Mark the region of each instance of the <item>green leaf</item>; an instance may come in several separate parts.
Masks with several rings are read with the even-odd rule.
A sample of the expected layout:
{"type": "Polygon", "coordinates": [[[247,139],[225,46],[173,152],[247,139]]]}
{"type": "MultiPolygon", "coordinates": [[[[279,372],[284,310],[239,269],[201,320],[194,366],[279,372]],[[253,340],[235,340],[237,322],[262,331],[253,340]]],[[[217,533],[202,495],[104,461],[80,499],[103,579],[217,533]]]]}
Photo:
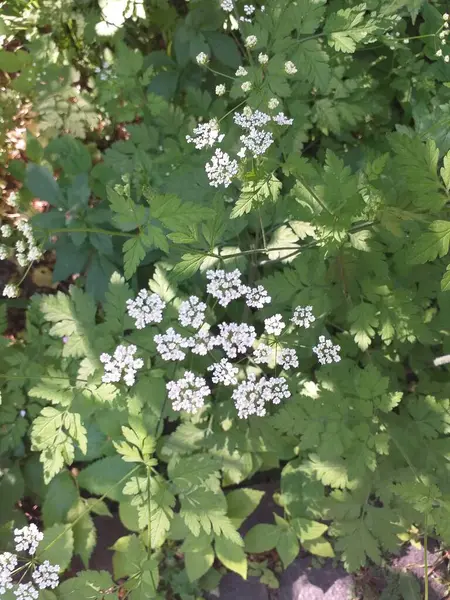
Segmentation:
{"type": "Polygon", "coordinates": [[[314,555],[326,558],[333,558],[335,555],[332,547],[329,542],[322,538],[317,539],[303,542],[303,547],[309,552],[314,555]]]}
{"type": "Polygon", "coordinates": [[[238,67],[241,63],[241,55],[235,42],[230,36],[221,33],[213,32],[206,32],[206,38],[212,50],[214,57],[225,65],[234,69],[238,67]]]}
{"type": "Polygon", "coordinates": [[[43,539],[40,543],[36,552],[36,557],[39,562],[47,560],[53,565],[58,564],[62,573],[69,565],[72,558],[74,543],[72,530],[70,525],[56,524],[45,530],[43,539]]]}
{"type": "MultiPolygon", "coordinates": [[[[95,548],[97,541],[97,534],[93,519],[90,514],[86,514],[73,525],[74,545],[74,553],[80,556],[85,567],[88,568],[90,558],[95,548]]],[[[83,503],[80,507],[84,508],[83,503]]]]}
{"type": "Polygon", "coordinates": [[[308,40],[298,45],[296,50],[292,58],[293,62],[297,65],[301,65],[301,76],[316,87],[322,92],[326,92],[331,78],[331,71],[328,63],[329,59],[327,53],[322,50],[320,44],[315,40],[308,40]]]}
{"type": "Polygon", "coordinates": [[[296,518],[291,520],[291,525],[293,529],[303,544],[306,540],[307,541],[313,540],[320,537],[328,528],[328,526],[317,521],[312,520],[304,518],[296,518]]]}
{"type": "Polygon", "coordinates": [[[146,248],[140,236],[136,236],[128,240],[123,244],[124,262],[124,270],[125,278],[129,279],[133,276],[146,254],[146,248]]]}
{"type": "Polygon", "coordinates": [[[68,471],[64,471],[53,478],[48,487],[47,493],[42,508],[42,513],[45,527],[47,528],[56,523],[65,522],[69,512],[79,500],[79,494],[73,478],[68,471]]]}
{"type": "Polygon", "coordinates": [[[0,49],[0,70],[4,71],[7,73],[15,73],[21,70],[26,64],[29,59],[29,54],[23,50],[18,50],[14,52],[0,49]]]}
{"type": "Polygon", "coordinates": [[[445,272],[441,282],[441,290],[444,291],[449,291],[450,289],[450,265],[447,265],[446,272],[445,272]]]}
{"type": "Polygon", "coordinates": [[[271,524],[258,524],[253,527],[246,535],[244,539],[246,552],[253,553],[258,553],[265,552],[274,548],[277,544],[281,534],[282,534],[281,530],[275,525],[271,524]]]}
{"type": "Polygon", "coordinates": [[[231,492],[226,495],[226,498],[228,509],[227,513],[236,529],[238,529],[249,515],[256,510],[264,495],[264,492],[259,490],[248,488],[241,488],[231,492]]]}
{"type": "Polygon", "coordinates": [[[184,556],[187,575],[188,575],[189,581],[194,582],[204,575],[211,567],[214,561],[214,552],[211,545],[207,546],[209,547],[203,548],[201,552],[185,552],[184,556]]]}
{"type": "Polygon", "coordinates": [[[64,206],[63,198],[58,184],[55,180],[52,173],[46,167],[32,163],[27,164],[25,185],[34,196],[42,200],[46,201],[53,206],[58,207],[64,206]]]}
{"type": "Polygon", "coordinates": [[[128,577],[141,572],[141,567],[147,558],[147,554],[143,542],[135,534],[119,538],[112,547],[114,551],[113,560],[113,570],[115,579],[119,579],[123,577],[128,577]]]}
{"type": "Polygon", "coordinates": [[[79,486],[88,490],[89,492],[100,496],[104,494],[109,498],[116,501],[126,500],[126,496],[123,495],[122,489],[125,484],[127,477],[135,468],[132,464],[124,462],[119,455],[115,455],[101,459],[91,464],[82,470],[77,479],[79,486]],[[118,483],[123,480],[121,484],[118,483]]]}
{"type": "Polygon", "coordinates": [[[183,280],[189,278],[197,272],[207,257],[203,254],[184,254],[181,261],[177,263],[175,267],[172,272],[177,280],[183,280]]]}
{"type": "Polygon", "coordinates": [[[78,573],[76,577],[70,578],[62,582],[58,587],[58,600],[65,600],[86,599],[93,600],[118,600],[118,591],[108,591],[114,589],[115,585],[110,574],[106,571],[94,571],[86,570],[78,573]]]}
{"type": "Polygon", "coordinates": [[[91,167],[91,157],[86,146],[70,135],[65,135],[52,139],[45,149],[45,156],[54,166],[63,170],[65,174],[74,176],[83,173],[87,173],[91,167]]]}
{"type": "Polygon", "coordinates": [[[438,220],[431,223],[429,232],[422,233],[417,241],[410,250],[409,257],[409,262],[413,264],[422,264],[426,262],[435,260],[438,256],[442,257],[448,254],[450,241],[450,221],[442,221],[438,220]]]}
{"type": "Polygon", "coordinates": [[[448,193],[450,190],[450,153],[449,151],[445,157],[444,156],[443,162],[443,166],[440,170],[440,174],[441,176],[447,191],[448,193]]]}
{"type": "Polygon", "coordinates": [[[297,556],[299,552],[299,543],[296,535],[293,530],[289,529],[283,531],[280,537],[276,546],[276,549],[279,555],[285,569],[294,561],[297,556]]]}
{"type": "Polygon", "coordinates": [[[0,523],[9,518],[14,506],[24,495],[24,479],[18,464],[11,463],[2,461],[0,464],[0,523]]]}
{"type": "Polygon", "coordinates": [[[215,550],[217,557],[222,563],[226,567],[232,571],[240,575],[243,579],[247,579],[247,559],[243,547],[221,536],[215,538],[215,550]]]}
{"type": "Polygon", "coordinates": [[[230,218],[233,219],[248,213],[256,206],[261,206],[267,200],[272,202],[276,202],[280,194],[281,188],[281,183],[272,173],[262,179],[255,180],[253,179],[244,183],[240,196],[231,212],[230,218]]]}
{"type": "Polygon", "coordinates": [[[375,329],[378,325],[379,321],[376,315],[377,311],[374,305],[364,302],[362,302],[351,309],[348,315],[349,320],[352,324],[350,331],[354,336],[355,341],[361,350],[364,351],[370,346],[371,341],[375,334],[375,329]]]}
{"type": "Polygon", "coordinates": [[[403,600],[422,600],[421,588],[418,580],[413,574],[405,572],[401,572],[399,575],[399,590],[402,596],[403,600]]]}
{"type": "Polygon", "coordinates": [[[121,231],[131,231],[144,225],[148,219],[148,209],[144,206],[136,204],[131,197],[130,185],[129,180],[125,178],[124,185],[117,185],[113,188],[107,187],[106,191],[108,200],[111,208],[114,214],[113,221],[121,231]]]}

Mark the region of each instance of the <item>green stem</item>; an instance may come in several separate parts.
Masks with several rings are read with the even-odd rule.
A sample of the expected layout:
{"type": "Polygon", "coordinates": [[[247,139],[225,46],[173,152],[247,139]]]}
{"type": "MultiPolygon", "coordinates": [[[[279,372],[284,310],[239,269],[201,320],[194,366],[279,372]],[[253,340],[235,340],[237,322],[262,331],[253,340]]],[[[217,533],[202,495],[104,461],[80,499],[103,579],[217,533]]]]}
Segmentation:
{"type": "Polygon", "coordinates": [[[61,233],[70,233],[74,232],[87,233],[96,233],[114,236],[126,237],[129,238],[138,237],[138,234],[121,232],[99,228],[85,228],[81,227],[79,228],[66,228],[42,229],[46,234],[61,233]]]}
{"type": "Polygon", "coordinates": [[[230,76],[215,70],[208,66],[207,65],[207,69],[211,72],[217,75],[230,79],[234,81],[236,78],[232,76],[230,76]]]}
{"type": "Polygon", "coordinates": [[[236,106],[230,110],[221,117],[218,122],[220,123],[223,120],[229,115],[234,112],[243,105],[246,104],[247,100],[244,100],[241,102],[236,106]]]}
{"type": "Polygon", "coordinates": [[[425,512],[425,516],[424,527],[425,528],[424,535],[424,600],[429,600],[429,591],[428,570],[428,558],[427,554],[428,538],[428,534],[427,530],[428,526],[428,514],[429,513],[425,512]]]}

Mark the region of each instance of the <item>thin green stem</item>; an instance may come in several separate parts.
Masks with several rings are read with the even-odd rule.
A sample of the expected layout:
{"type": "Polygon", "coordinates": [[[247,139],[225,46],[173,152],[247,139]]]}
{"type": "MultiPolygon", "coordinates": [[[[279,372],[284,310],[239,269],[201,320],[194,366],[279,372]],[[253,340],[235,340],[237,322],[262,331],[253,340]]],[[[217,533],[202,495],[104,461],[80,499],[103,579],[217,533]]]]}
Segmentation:
{"type": "Polygon", "coordinates": [[[99,228],[84,228],[82,227],[78,228],[65,228],[43,229],[39,229],[47,234],[62,233],[71,233],[75,232],[86,233],[96,233],[108,235],[113,236],[125,237],[129,238],[138,237],[138,235],[124,232],[121,232],[99,228]]]}
{"type": "Polygon", "coordinates": [[[219,123],[223,120],[229,115],[234,112],[243,105],[246,104],[247,100],[243,100],[243,101],[223,115],[218,121],[219,123]]]}
{"type": "Polygon", "coordinates": [[[234,81],[236,78],[220,72],[215,70],[208,66],[207,65],[207,69],[211,72],[217,75],[230,79],[234,81]]]}
{"type": "Polygon", "coordinates": [[[429,600],[429,592],[428,569],[428,555],[427,557],[428,551],[427,547],[428,545],[428,514],[429,513],[425,512],[424,529],[425,527],[424,536],[424,543],[423,541],[424,547],[424,600],[429,600]]]}

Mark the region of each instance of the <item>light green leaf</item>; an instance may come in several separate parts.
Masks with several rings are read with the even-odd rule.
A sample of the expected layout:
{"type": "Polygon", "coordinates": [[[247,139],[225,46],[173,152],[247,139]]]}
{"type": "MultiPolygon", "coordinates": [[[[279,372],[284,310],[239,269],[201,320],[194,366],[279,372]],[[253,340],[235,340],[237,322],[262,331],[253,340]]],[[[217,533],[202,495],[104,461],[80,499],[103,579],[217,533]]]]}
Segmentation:
{"type": "Polygon", "coordinates": [[[303,542],[303,547],[309,552],[314,555],[326,558],[333,558],[335,555],[332,547],[329,542],[322,538],[317,539],[303,542]]]}
{"type": "Polygon", "coordinates": [[[201,577],[210,569],[214,561],[214,552],[210,544],[208,548],[203,548],[201,552],[185,552],[184,556],[187,575],[191,582],[198,580],[201,577]]]}
{"type": "Polygon", "coordinates": [[[184,254],[181,261],[177,263],[175,267],[172,272],[177,280],[183,280],[189,278],[197,272],[200,268],[206,258],[204,254],[184,254]]]}
{"type": "Polygon", "coordinates": [[[86,570],[78,573],[77,577],[73,577],[62,582],[58,587],[57,591],[59,600],[80,600],[84,599],[95,600],[118,600],[118,591],[108,591],[114,589],[115,585],[110,574],[106,571],[94,571],[86,570]]]}
{"type": "Polygon", "coordinates": [[[299,552],[299,543],[296,535],[293,530],[289,529],[283,531],[277,543],[276,548],[285,569],[293,562],[297,556],[299,552]]]}
{"type": "Polygon", "coordinates": [[[134,468],[132,464],[124,462],[119,455],[115,455],[101,459],[91,464],[82,470],[77,479],[79,486],[86,489],[92,494],[101,495],[105,494],[109,498],[116,501],[120,501],[127,498],[122,493],[122,489],[128,476],[134,468]],[[121,484],[118,483],[123,480],[121,484]]]}
{"type": "MultiPolygon", "coordinates": [[[[97,541],[97,535],[95,526],[92,518],[89,513],[87,513],[73,525],[74,545],[74,553],[80,556],[85,567],[88,568],[90,558],[95,548],[97,541]]],[[[84,508],[82,504],[80,508],[84,508]]]]}
{"type": "Polygon", "coordinates": [[[370,346],[371,341],[375,334],[375,328],[378,326],[379,322],[377,315],[376,316],[377,310],[374,305],[366,302],[362,302],[351,309],[348,315],[349,321],[352,323],[350,331],[354,336],[355,341],[361,350],[364,351],[370,346]]]}
{"type": "Polygon", "coordinates": [[[67,568],[72,558],[74,545],[73,533],[70,525],[56,524],[44,531],[44,539],[40,542],[35,556],[40,563],[47,559],[53,565],[58,564],[62,573],[67,568]]]}
{"type": "Polygon", "coordinates": [[[217,557],[222,563],[226,567],[232,571],[240,575],[243,579],[247,579],[247,559],[243,547],[221,536],[215,538],[215,550],[217,557]]]}
{"type": "Polygon", "coordinates": [[[448,265],[442,279],[441,284],[441,290],[444,291],[449,291],[450,289],[450,265],[448,265]]]}
{"type": "Polygon", "coordinates": [[[413,264],[422,264],[426,262],[435,260],[438,257],[442,257],[448,254],[450,242],[450,221],[444,221],[438,220],[431,223],[429,232],[422,233],[418,240],[413,246],[409,254],[409,262],[413,264]]]}
{"type": "Polygon", "coordinates": [[[265,552],[274,548],[277,544],[279,539],[282,534],[281,530],[276,525],[270,524],[258,524],[253,527],[246,535],[244,539],[246,552],[253,553],[258,553],[265,552]]]}
{"type": "Polygon", "coordinates": [[[444,157],[443,161],[443,165],[441,169],[440,170],[440,174],[441,176],[447,191],[450,191],[450,153],[449,151],[445,157],[444,157]]]}
{"type": "Polygon", "coordinates": [[[241,488],[231,492],[226,495],[226,498],[228,509],[227,513],[236,529],[240,527],[246,518],[256,509],[264,495],[264,492],[259,490],[248,488],[241,488]]]}
{"type": "Polygon", "coordinates": [[[304,518],[296,518],[291,520],[291,525],[293,529],[299,538],[303,542],[313,540],[320,537],[328,528],[328,526],[317,521],[312,520],[304,518]]]}
{"type": "Polygon", "coordinates": [[[27,165],[25,185],[34,196],[43,200],[56,207],[59,207],[63,206],[63,197],[58,184],[55,180],[52,173],[48,169],[43,166],[32,163],[28,163],[27,165]]]}

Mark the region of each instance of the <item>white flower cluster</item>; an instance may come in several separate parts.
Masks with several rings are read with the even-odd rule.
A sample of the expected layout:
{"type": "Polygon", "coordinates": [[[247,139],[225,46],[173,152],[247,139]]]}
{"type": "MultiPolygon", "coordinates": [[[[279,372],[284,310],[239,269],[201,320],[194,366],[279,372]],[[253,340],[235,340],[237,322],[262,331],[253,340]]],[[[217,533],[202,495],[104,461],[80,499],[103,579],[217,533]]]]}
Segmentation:
{"type": "Polygon", "coordinates": [[[153,323],[160,323],[163,318],[163,311],[166,305],[166,303],[155,293],[151,294],[145,289],[141,289],[135,300],[128,299],[126,303],[127,311],[129,316],[135,319],[135,325],[137,329],[143,329],[147,325],[153,323]]]}
{"type": "Polygon", "coordinates": [[[105,383],[118,382],[123,378],[126,385],[131,386],[135,383],[135,376],[138,369],[142,368],[144,364],[143,360],[139,358],[135,359],[134,356],[137,349],[135,345],[131,344],[127,346],[120,345],[115,349],[113,357],[106,353],[101,353],[100,360],[104,365],[104,374],[101,380],[105,383]]]}
{"type": "Polygon", "coordinates": [[[20,529],[14,529],[14,538],[15,548],[17,552],[23,551],[28,552],[28,554],[32,556],[35,552],[39,543],[44,537],[42,532],[40,532],[36,525],[33,523],[20,529]]]}
{"type": "Polygon", "coordinates": [[[223,10],[227,12],[232,12],[234,7],[233,4],[233,0],[222,0],[220,5],[223,10]]]}
{"type": "Polygon", "coordinates": [[[236,358],[238,353],[243,354],[252,346],[256,339],[256,331],[254,327],[245,323],[221,323],[219,326],[219,334],[217,338],[217,345],[220,345],[229,358],[236,358]]]}
{"type": "Polygon", "coordinates": [[[218,84],[220,85],[216,85],[215,90],[216,95],[220,97],[226,93],[226,86],[223,84],[218,84]]]}
{"type": "Polygon", "coordinates": [[[275,404],[279,404],[283,399],[287,399],[291,396],[286,380],[282,377],[268,379],[263,377],[256,381],[256,375],[252,373],[234,390],[232,395],[239,418],[247,418],[252,415],[262,416],[266,416],[266,404],[270,403],[275,404]]]}
{"type": "Polygon", "coordinates": [[[212,382],[216,384],[220,383],[226,386],[237,385],[237,375],[240,370],[225,358],[222,358],[220,362],[209,366],[207,370],[212,371],[212,382]]]}
{"type": "Polygon", "coordinates": [[[28,221],[18,221],[17,228],[18,231],[23,234],[23,239],[18,240],[15,245],[16,251],[16,259],[20,266],[24,267],[33,262],[40,259],[42,256],[42,251],[37,247],[31,226],[28,221]]]}
{"type": "MultiPolygon", "coordinates": [[[[450,33],[449,24],[449,20],[450,18],[449,13],[444,13],[442,17],[443,19],[443,23],[442,28],[439,34],[440,43],[444,48],[448,42],[448,37],[450,33]]],[[[449,63],[450,61],[450,53],[444,53],[443,49],[439,48],[436,52],[436,57],[443,57],[444,62],[449,63]]]]}
{"type": "Polygon", "coordinates": [[[245,42],[244,42],[246,47],[250,49],[255,47],[256,46],[258,41],[256,36],[254,35],[250,35],[246,37],[245,42]]]}
{"type": "Polygon", "coordinates": [[[47,560],[46,560],[33,572],[32,577],[35,583],[39,589],[45,589],[49,588],[53,589],[57,587],[59,582],[59,576],[58,574],[60,569],[59,565],[53,565],[47,560]]]}
{"type": "Polygon", "coordinates": [[[200,52],[196,57],[196,63],[202,66],[208,64],[209,60],[209,56],[204,52],[200,52]]]}
{"type": "Polygon", "coordinates": [[[17,298],[20,294],[20,289],[18,285],[9,283],[4,286],[3,292],[3,296],[9,298],[17,298]]]}
{"type": "Polygon", "coordinates": [[[259,285],[255,288],[246,287],[246,293],[245,291],[246,303],[248,307],[260,309],[263,308],[265,304],[269,304],[271,302],[271,298],[265,289],[262,285],[259,285]]]}
{"type": "Polygon", "coordinates": [[[287,370],[291,368],[298,368],[299,362],[295,350],[291,348],[283,348],[277,355],[277,363],[284,368],[283,369],[287,370]]]}
{"type": "Polygon", "coordinates": [[[283,322],[281,314],[276,314],[271,317],[264,320],[265,331],[269,334],[272,334],[276,336],[280,335],[285,327],[285,323],[283,322]]]}
{"type": "Polygon", "coordinates": [[[186,347],[190,348],[193,354],[204,356],[210,351],[217,345],[217,338],[209,334],[209,330],[206,326],[198,331],[195,335],[185,340],[186,347]]]}
{"type": "Polygon", "coordinates": [[[165,361],[179,361],[184,359],[186,355],[183,349],[187,348],[189,344],[189,341],[178,333],[171,327],[164,333],[155,335],[154,340],[157,345],[157,351],[165,361]]]}
{"type": "Polygon", "coordinates": [[[264,343],[260,343],[254,351],[252,356],[253,360],[256,364],[269,364],[272,359],[274,355],[274,351],[273,348],[264,343]]]}
{"type": "Polygon", "coordinates": [[[195,149],[202,149],[206,147],[211,147],[216,143],[220,143],[223,139],[225,135],[221,134],[218,122],[215,118],[205,123],[200,123],[193,131],[194,137],[187,135],[186,138],[187,142],[195,144],[195,149]]]}
{"type": "Polygon", "coordinates": [[[203,324],[205,320],[205,312],[207,307],[205,303],[201,302],[197,296],[190,296],[188,300],[181,303],[179,310],[179,320],[181,324],[186,327],[190,326],[198,330],[203,324]]]}
{"type": "Polygon", "coordinates": [[[326,364],[330,364],[334,362],[338,363],[341,359],[339,353],[340,349],[341,349],[339,345],[334,345],[330,339],[326,339],[322,334],[319,338],[319,343],[313,348],[313,352],[317,355],[319,363],[323,365],[326,364]]]}
{"type": "Polygon", "coordinates": [[[12,589],[13,585],[12,575],[18,564],[17,556],[8,552],[0,554],[0,596],[6,593],[6,589],[12,589]]]}
{"type": "Polygon", "coordinates": [[[272,144],[274,140],[273,133],[263,128],[272,121],[279,125],[292,125],[294,119],[288,119],[282,112],[273,117],[259,110],[252,111],[248,106],[240,113],[235,113],[233,117],[235,123],[247,132],[243,135],[239,137],[242,145],[238,155],[243,158],[248,150],[254,157],[256,157],[264,154],[272,144]]]}
{"type": "Polygon", "coordinates": [[[285,61],[284,69],[287,75],[293,75],[297,73],[297,68],[293,62],[291,61],[287,61],[286,63],[285,61]]]}
{"type": "Polygon", "coordinates": [[[291,322],[300,327],[309,328],[314,321],[315,321],[315,317],[312,313],[312,307],[311,305],[303,307],[298,305],[294,310],[293,316],[291,322]]]}
{"type": "Polygon", "coordinates": [[[237,161],[231,158],[229,154],[217,148],[209,163],[206,163],[205,170],[211,186],[216,187],[223,184],[226,188],[231,184],[231,180],[237,175],[239,169],[237,161]]]}
{"type": "Polygon", "coordinates": [[[247,16],[248,16],[252,15],[255,11],[256,10],[254,5],[244,5],[244,11],[247,16]]]}
{"type": "Polygon", "coordinates": [[[218,299],[218,303],[222,306],[225,307],[232,301],[239,298],[247,293],[247,286],[243,285],[241,281],[241,274],[238,269],[228,272],[220,269],[215,271],[211,270],[206,271],[206,276],[209,281],[207,285],[206,291],[214,297],[218,299]]]}
{"type": "Polygon", "coordinates": [[[34,588],[31,582],[27,583],[19,583],[13,593],[16,596],[17,600],[37,600],[39,596],[39,591],[34,588]]]}
{"type": "Polygon", "coordinates": [[[169,399],[173,400],[172,407],[174,411],[185,411],[191,413],[195,413],[204,406],[204,398],[210,395],[210,390],[204,378],[196,376],[192,371],[185,371],[183,378],[176,381],[171,381],[166,384],[169,399]]]}
{"type": "Polygon", "coordinates": [[[243,66],[239,66],[235,74],[238,77],[245,76],[249,73],[248,72],[243,66]]]}

